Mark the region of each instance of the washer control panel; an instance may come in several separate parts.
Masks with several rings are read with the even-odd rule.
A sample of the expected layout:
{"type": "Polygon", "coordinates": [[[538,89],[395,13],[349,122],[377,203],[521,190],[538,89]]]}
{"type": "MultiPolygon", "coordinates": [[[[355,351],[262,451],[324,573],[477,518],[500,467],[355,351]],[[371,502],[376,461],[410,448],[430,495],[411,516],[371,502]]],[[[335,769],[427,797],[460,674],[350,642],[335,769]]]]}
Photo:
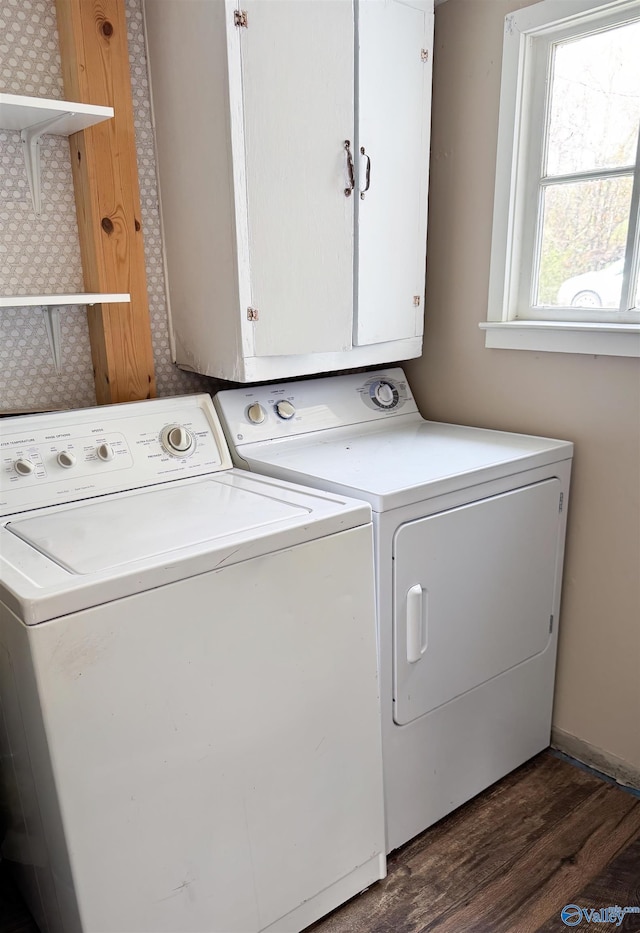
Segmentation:
{"type": "Polygon", "coordinates": [[[222,391],[215,396],[214,403],[221,417],[230,444],[236,447],[246,443],[261,442],[332,428],[389,418],[401,414],[419,413],[402,369],[394,369],[370,373],[320,378],[261,386],[256,386],[222,391]]]}
{"type": "Polygon", "coordinates": [[[68,412],[48,413],[0,419],[0,516],[25,510],[222,470],[232,465],[218,418],[208,394],[168,399],[157,399],[68,412]]]}

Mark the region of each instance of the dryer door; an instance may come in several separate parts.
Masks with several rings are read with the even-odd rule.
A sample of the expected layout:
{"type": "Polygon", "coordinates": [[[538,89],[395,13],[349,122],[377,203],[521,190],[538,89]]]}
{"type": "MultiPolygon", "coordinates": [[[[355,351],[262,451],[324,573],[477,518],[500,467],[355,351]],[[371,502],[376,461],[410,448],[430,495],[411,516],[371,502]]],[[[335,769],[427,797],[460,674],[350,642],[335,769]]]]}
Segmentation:
{"type": "Polygon", "coordinates": [[[394,719],[399,725],[408,723],[545,650],[550,640],[559,522],[560,480],[551,479],[406,523],[397,530],[394,539],[394,719]]]}

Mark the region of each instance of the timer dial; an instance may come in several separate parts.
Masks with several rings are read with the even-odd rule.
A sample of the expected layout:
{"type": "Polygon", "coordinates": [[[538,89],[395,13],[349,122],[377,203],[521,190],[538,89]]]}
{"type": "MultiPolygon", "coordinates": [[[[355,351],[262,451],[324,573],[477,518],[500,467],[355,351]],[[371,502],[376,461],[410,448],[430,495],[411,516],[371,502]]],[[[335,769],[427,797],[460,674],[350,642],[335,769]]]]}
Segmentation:
{"type": "Polygon", "coordinates": [[[377,407],[386,410],[395,408],[399,400],[399,394],[397,389],[393,383],[383,380],[379,380],[371,385],[370,392],[371,399],[377,407]]]}
{"type": "Polygon", "coordinates": [[[276,413],[282,420],[289,420],[294,417],[296,410],[292,403],[286,400],[282,400],[277,402],[275,406],[276,413]]]}
{"type": "Polygon", "coordinates": [[[183,425],[170,425],[162,431],[161,438],[161,443],[163,447],[170,455],[178,457],[185,457],[191,455],[195,449],[195,440],[192,434],[183,425]]]}

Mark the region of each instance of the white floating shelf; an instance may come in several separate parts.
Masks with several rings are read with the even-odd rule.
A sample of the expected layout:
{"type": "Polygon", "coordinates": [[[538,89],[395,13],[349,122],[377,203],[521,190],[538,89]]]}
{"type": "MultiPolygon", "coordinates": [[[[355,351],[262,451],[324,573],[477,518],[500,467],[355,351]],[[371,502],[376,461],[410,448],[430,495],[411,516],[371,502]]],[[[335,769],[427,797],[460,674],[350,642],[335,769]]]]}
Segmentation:
{"type": "Polygon", "coordinates": [[[86,305],[120,303],[130,303],[130,293],[85,293],[83,294],[65,294],[34,296],[0,296],[0,308],[25,307],[38,307],[42,309],[46,331],[56,372],[62,372],[61,333],[59,314],[60,307],[71,305],[86,305]]]}
{"type": "Polygon", "coordinates": [[[64,294],[33,296],[0,296],[0,308],[33,306],[40,307],[47,306],[90,305],[102,303],[130,303],[130,293],[107,293],[103,294],[97,293],[82,293],[80,294],[64,294]]]}
{"type": "Polygon", "coordinates": [[[92,105],[62,100],[46,99],[2,93],[0,93],[0,128],[17,131],[30,130],[52,120],[56,121],[55,125],[41,131],[63,136],[67,136],[113,117],[114,111],[112,107],[92,105]]]}
{"type": "Polygon", "coordinates": [[[0,93],[0,128],[20,132],[27,174],[35,212],[38,216],[41,211],[40,172],[40,137],[46,133],[64,136],[70,135],[113,117],[114,111],[112,107],[59,100],[47,99],[0,93]]]}

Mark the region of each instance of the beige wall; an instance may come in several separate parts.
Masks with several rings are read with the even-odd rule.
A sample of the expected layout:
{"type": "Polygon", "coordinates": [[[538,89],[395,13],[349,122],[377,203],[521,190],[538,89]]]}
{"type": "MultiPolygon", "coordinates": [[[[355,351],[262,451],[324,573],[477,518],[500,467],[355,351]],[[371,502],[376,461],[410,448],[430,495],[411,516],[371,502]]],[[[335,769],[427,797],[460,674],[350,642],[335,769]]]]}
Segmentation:
{"type": "Polygon", "coordinates": [[[486,315],[503,25],[505,14],[528,4],[515,0],[451,0],[437,7],[426,307],[425,353],[406,367],[423,414],[432,418],[571,439],[576,444],[570,503],[554,720],[555,728],[577,738],[640,775],[640,361],[623,358],[486,349],[478,324],[486,315]]]}

